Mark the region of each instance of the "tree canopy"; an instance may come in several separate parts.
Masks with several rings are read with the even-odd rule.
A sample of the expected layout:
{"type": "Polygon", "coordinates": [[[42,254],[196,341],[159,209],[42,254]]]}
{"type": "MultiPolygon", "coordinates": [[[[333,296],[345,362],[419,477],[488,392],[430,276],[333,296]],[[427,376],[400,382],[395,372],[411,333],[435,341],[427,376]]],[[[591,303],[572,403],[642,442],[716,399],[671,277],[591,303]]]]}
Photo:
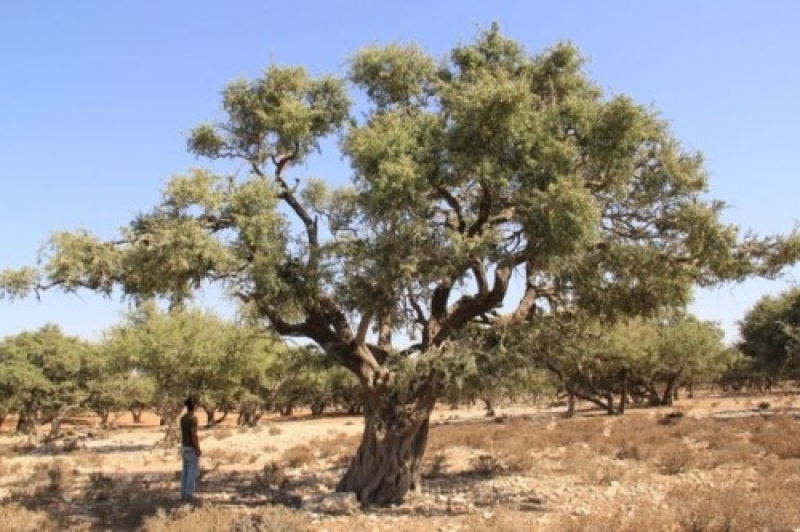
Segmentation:
{"type": "Polygon", "coordinates": [[[800,377],[800,304],[800,288],[793,288],[779,295],[762,297],[746,314],[740,323],[741,341],[738,346],[744,354],[756,363],[761,370],[778,377],[800,377]]]}
{"type": "Polygon", "coordinates": [[[48,324],[38,330],[7,337],[0,342],[0,414],[18,410],[21,418],[20,425],[33,438],[37,437],[36,420],[53,421],[51,436],[57,437],[61,421],[68,413],[82,405],[90,396],[92,383],[97,376],[95,362],[96,348],[82,339],[64,334],[57,325],[48,324]]]}
{"type": "Polygon", "coordinates": [[[755,275],[774,276],[800,253],[799,235],[757,237],[721,221],[723,202],[708,198],[708,177],[700,154],[685,150],[658,113],[622,95],[608,96],[585,74],[579,50],[563,43],[533,55],[492,27],[439,61],[417,47],[397,44],[364,48],[350,59],[347,77],[313,76],[301,67],[270,66],[258,79],[235,81],[222,91],[222,119],[194,128],[187,143],[191,152],[211,160],[231,162],[230,173],[194,169],[169,181],[158,204],[123,227],[118,239],[104,240],[87,231],[59,232],[51,238],[40,267],[7,271],[0,275],[0,295],[19,298],[47,288],[121,293],[136,300],[166,296],[177,306],[205,281],[220,282],[248,313],[282,336],[310,338],[333,360],[352,371],[367,390],[367,422],[362,446],[339,489],[356,491],[363,502],[383,503],[400,500],[407,489],[416,487],[430,409],[440,391],[451,340],[476,320],[490,327],[535,321],[543,316],[579,310],[601,320],[652,314],[663,307],[687,305],[693,288],[755,275]],[[352,165],[351,183],[341,187],[303,174],[328,136],[338,134],[341,153],[352,165]],[[420,355],[404,360],[398,351],[413,337],[420,355]],[[351,105],[351,88],[365,104],[351,105]],[[515,274],[522,287],[513,289],[515,274]]]}

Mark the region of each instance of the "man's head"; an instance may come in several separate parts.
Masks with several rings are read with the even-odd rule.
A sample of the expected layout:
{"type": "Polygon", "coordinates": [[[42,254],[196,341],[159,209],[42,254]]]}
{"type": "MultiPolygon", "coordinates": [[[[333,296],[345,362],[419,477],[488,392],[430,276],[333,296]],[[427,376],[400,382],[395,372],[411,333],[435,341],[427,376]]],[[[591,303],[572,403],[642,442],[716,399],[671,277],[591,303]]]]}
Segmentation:
{"type": "Polygon", "coordinates": [[[193,397],[188,397],[184,402],[185,407],[186,407],[189,412],[193,412],[196,408],[196,403],[193,397]]]}

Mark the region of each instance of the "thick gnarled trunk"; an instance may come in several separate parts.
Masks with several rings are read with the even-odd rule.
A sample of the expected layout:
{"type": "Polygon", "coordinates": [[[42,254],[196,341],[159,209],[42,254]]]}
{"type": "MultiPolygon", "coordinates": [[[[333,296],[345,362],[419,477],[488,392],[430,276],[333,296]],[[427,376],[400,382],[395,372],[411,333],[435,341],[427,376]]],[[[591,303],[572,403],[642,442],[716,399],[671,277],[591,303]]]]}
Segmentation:
{"type": "Polygon", "coordinates": [[[337,491],[355,493],[360,502],[366,506],[376,506],[401,503],[409,490],[416,491],[421,490],[422,462],[428,439],[430,417],[432,408],[425,407],[408,413],[401,404],[394,407],[385,406],[378,411],[368,408],[365,414],[365,426],[361,443],[344,476],[337,486],[337,491]]]}

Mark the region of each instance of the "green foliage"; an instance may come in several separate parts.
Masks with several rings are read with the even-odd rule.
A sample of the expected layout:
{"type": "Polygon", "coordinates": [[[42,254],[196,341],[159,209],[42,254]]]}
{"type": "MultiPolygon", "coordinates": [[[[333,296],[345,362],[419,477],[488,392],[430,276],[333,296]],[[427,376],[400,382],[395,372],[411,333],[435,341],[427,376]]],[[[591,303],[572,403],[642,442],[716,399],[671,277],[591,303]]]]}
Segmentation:
{"type": "Polygon", "coordinates": [[[725,348],[723,331],[715,324],[698,320],[690,315],[673,311],[654,318],[635,318],[611,324],[585,319],[569,319],[547,318],[534,327],[514,331],[511,343],[512,349],[527,352],[534,363],[550,371],[567,392],[594,402],[613,412],[615,408],[611,398],[625,394],[654,404],[671,403],[673,391],[681,385],[715,380],[733,367],[738,362],[734,352],[725,348]]]}
{"type": "Polygon", "coordinates": [[[161,415],[167,416],[180,411],[183,399],[191,394],[197,396],[208,406],[230,403],[247,391],[259,392],[265,381],[267,367],[264,361],[266,355],[281,350],[270,338],[254,328],[227,322],[213,314],[193,308],[163,312],[151,303],[142,306],[129,314],[124,323],[110,330],[105,339],[106,349],[113,353],[119,366],[137,374],[133,390],[144,400],[152,393],[150,404],[156,406],[161,415]]]}
{"type": "MultiPolygon", "coordinates": [[[[763,238],[743,234],[720,219],[724,203],[707,198],[708,181],[701,155],[684,149],[658,113],[624,96],[609,96],[585,74],[581,53],[568,43],[532,55],[493,26],[471,42],[456,46],[442,63],[414,46],[368,47],[353,56],[346,79],[310,76],[303,68],[272,66],[256,79],[235,81],[222,91],[222,120],[194,128],[187,145],[194,154],[230,163],[230,176],[197,169],[169,181],[157,206],[132,220],[117,239],[105,241],[85,231],[55,234],[46,248],[41,268],[0,273],[0,296],[14,298],[45,288],[88,289],[110,294],[115,287],[138,303],[165,297],[176,310],[205,282],[220,282],[254,321],[284,336],[308,338],[321,348],[327,364],[335,362],[351,371],[375,401],[413,401],[453,387],[467,389],[525,377],[503,367],[508,356],[469,348],[471,355],[455,353],[451,347],[474,322],[484,323],[491,335],[512,324],[531,323],[550,351],[527,353],[531,358],[552,357],[596,381],[614,368],[662,374],[650,361],[658,353],[682,364],[689,348],[676,353],[652,343],[633,352],[635,328],[652,326],[631,321],[620,337],[608,336],[586,351],[583,346],[602,332],[602,322],[659,315],[665,308],[683,308],[690,300],[692,288],[759,275],[774,276],[800,256],[799,234],[763,238]],[[351,186],[337,187],[303,176],[300,170],[327,136],[341,134],[340,150],[353,169],[351,186]],[[399,360],[393,343],[399,331],[419,340],[421,356],[399,360]],[[355,113],[346,89],[347,81],[367,100],[355,113]],[[525,280],[521,296],[515,301],[510,281],[516,275],[525,280]]],[[[165,317],[144,309],[111,336],[171,398],[195,388],[233,390],[236,380],[206,368],[230,367],[230,375],[241,374],[244,363],[227,347],[226,333],[202,316],[181,313],[165,317]]],[[[301,376],[316,387],[316,374],[301,376]]]]}
{"type": "Polygon", "coordinates": [[[7,337],[0,342],[0,401],[2,410],[24,412],[32,422],[35,417],[52,420],[59,412],[80,407],[89,395],[97,350],[93,345],[76,337],[66,336],[56,325],[46,325],[38,330],[7,337]]]}
{"type": "Polygon", "coordinates": [[[798,346],[800,323],[800,288],[794,288],[776,296],[766,296],[759,300],[746,314],[740,324],[741,342],[739,346],[743,354],[754,360],[761,369],[774,375],[795,377],[799,375],[800,361],[798,346]]]}

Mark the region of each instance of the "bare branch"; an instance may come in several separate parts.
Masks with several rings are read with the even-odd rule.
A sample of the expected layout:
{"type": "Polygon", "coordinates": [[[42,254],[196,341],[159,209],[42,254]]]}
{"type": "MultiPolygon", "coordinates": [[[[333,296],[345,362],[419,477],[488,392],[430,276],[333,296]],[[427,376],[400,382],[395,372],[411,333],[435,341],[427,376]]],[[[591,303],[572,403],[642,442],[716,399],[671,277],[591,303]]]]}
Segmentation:
{"type": "Polygon", "coordinates": [[[409,289],[407,297],[409,303],[411,307],[414,311],[416,316],[416,322],[421,325],[425,324],[427,320],[422,309],[417,300],[416,296],[409,289]]]}
{"type": "Polygon", "coordinates": [[[373,312],[367,312],[362,315],[357,329],[356,338],[357,343],[365,343],[367,333],[373,316],[373,312]]]}
{"type": "Polygon", "coordinates": [[[429,345],[435,346],[444,343],[453,332],[476,317],[487,313],[500,306],[507,292],[511,275],[514,269],[525,262],[525,254],[521,253],[511,257],[499,263],[495,270],[494,282],[492,288],[484,294],[471,294],[463,296],[447,310],[445,318],[438,320],[438,330],[429,340],[429,345]]]}

